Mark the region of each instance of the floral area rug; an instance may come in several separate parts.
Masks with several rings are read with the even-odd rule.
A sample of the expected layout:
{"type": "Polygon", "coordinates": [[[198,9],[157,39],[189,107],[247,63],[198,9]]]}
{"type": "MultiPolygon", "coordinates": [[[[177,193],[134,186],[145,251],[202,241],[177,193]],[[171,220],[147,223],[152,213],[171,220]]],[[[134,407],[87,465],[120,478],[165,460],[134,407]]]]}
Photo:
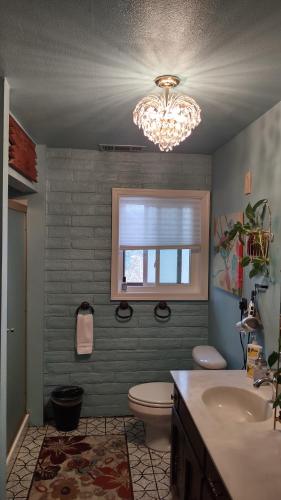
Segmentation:
{"type": "Polygon", "coordinates": [[[66,436],[46,437],[43,442],[29,494],[29,500],[80,500],[96,499],[117,500],[122,499],[133,500],[133,496],[131,484],[126,441],[124,436],[66,436]]]}

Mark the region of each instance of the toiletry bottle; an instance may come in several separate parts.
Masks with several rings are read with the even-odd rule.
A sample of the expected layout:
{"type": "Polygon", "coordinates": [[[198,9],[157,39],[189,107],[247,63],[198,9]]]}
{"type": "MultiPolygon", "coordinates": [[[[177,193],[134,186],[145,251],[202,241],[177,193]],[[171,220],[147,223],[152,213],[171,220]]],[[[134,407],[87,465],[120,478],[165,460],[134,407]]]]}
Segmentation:
{"type": "Polygon", "coordinates": [[[121,290],[126,292],[127,290],[126,276],[123,276],[122,284],[121,286],[121,290]]]}
{"type": "Polygon", "coordinates": [[[265,377],[267,373],[267,363],[264,357],[262,350],[261,350],[256,360],[254,365],[254,369],[253,376],[254,382],[259,379],[265,377]]]}
{"type": "Polygon", "coordinates": [[[253,379],[255,363],[259,355],[262,350],[262,346],[258,345],[255,336],[253,336],[252,343],[248,344],[247,347],[247,362],[246,366],[247,376],[253,379]]]}

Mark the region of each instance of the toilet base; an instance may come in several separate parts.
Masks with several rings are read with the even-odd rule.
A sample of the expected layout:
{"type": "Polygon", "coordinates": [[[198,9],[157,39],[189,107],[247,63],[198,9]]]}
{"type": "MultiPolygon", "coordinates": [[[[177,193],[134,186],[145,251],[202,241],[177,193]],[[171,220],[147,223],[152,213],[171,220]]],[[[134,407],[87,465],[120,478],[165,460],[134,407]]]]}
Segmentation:
{"type": "Polygon", "coordinates": [[[145,442],[148,448],[151,448],[152,450],[165,452],[170,450],[171,421],[172,410],[172,406],[163,408],[157,407],[145,406],[132,401],[129,397],[129,408],[135,417],[143,421],[145,432],[145,442]]]}
{"type": "Polygon", "coordinates": [[[171,447],[171,430],[169,425],[165,428],[163,425],[161,428],[148,424],[144,422],[145,432],[145,443],[147,447],[153,450],[162,452],[166,452],[170,451],[171,447]]]}

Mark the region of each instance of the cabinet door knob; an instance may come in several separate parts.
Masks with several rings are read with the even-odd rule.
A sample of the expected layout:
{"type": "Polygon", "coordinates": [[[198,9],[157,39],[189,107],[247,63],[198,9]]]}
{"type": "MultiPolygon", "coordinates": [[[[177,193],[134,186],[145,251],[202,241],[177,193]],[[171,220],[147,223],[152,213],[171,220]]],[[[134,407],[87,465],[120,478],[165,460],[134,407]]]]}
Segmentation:
{"type": "Polygon", "coordinates": [[[15,332],[15,328],[8,328],[7,331],[7,333],[14,333],[15,332]]]}
{"type": "Polygon", "coordinates": [[[220,495],[221,494],[217,491],[215,483],[209,478],[208,477],[209,484],[211,488],[213,495],[214,493],[215,498],[218,498],[220,495]]]}

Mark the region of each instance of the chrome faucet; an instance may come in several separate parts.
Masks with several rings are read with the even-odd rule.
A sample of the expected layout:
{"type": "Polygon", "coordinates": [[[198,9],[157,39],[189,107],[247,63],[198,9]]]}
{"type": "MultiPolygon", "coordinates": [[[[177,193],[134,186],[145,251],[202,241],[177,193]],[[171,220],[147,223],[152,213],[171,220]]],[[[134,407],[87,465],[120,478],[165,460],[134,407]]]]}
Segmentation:
{"type": "Polygon", "coordinates": [[[257,388],[261,387],[262,385],[269,384],[267,385],[271,384],[272,386],[272,403],[275,399],[276,387],[276,383],[277,381],[275,376],[274,375],[271,377],[267,375],[265,376],[257,379],[253,384],[254,387],[257,388]]]}

